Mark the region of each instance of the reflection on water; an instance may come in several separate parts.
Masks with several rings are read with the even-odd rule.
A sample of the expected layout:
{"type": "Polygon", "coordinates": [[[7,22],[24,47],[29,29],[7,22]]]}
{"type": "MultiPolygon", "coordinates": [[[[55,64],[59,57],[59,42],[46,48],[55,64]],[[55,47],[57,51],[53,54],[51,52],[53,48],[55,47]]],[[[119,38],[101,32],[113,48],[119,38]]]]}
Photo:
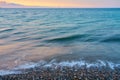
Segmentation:
{"type": "Polygon", "coordinates": [[[12,44],[0,46],[0,63],[4,65],[0,65],[0,69],[10,69],[17,66],[21,64],[25,64],[29,62],[36,62],[41,60],[45,60],[45,58],[50,58],[50,56],[61,54],[65,53],[68,51],[63,49],[65,48],[63,47],[42,47],[30,48],[33,46],[29,44],[27,46],[23,46],[26,44],[24,43],[21,42],[21,43],[12,44]]]}

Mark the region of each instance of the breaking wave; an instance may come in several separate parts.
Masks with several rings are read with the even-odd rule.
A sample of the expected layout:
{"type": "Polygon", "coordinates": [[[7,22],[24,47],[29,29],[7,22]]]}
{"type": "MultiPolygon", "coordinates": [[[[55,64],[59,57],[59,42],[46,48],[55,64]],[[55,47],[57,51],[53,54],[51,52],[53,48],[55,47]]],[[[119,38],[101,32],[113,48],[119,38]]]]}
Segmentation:
{"type": "Polygon", "coordinates": [[[72,61],[67,61],[57,62],[54,58],[54,60],[49,61],[51,62],[43,61],[43,60],[36,63],[32,62],[30,62],[26,64],[18,66],[12,70],[0,70],[0,75],[15,74],[19,74],[23,72],[20,70],[30,69],[39,67],[37,68],[45,68],[49,67],[53,68],[60,67],[75,67],[75,66],[79,68],[86,67],[84,68],[89,68],[94,67],[101,68],[105,67],[109,69],[113,69],[112,70],[116,68],[120,68],[120,64],[118,64],[108,61],[97,60],[96,62],[91,63],[84,61],[86,60],[72,61]]]}

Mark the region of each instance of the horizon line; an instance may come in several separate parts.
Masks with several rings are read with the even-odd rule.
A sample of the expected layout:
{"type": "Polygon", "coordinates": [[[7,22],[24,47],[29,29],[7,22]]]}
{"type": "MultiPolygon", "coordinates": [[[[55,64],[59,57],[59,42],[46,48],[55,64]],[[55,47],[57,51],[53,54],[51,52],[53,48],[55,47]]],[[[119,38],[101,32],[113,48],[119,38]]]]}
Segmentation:
{"type": "MultiPolygon", "coordinates": [[[[29,9],[29,8],[61,8],[62,9],[62,8],[64,9],[67,8],[70,9],[73,8],[73,9],[76,8],[76,9],[82,9],[82,8],[85,8],[88,9],[91,8],[92,9],[92,8],[98,8],[99,9],[100,8],[100,9],[103,8],[103,9],[106,9],[107,8],[109,9],[109,8],[120,8],[120,7],[34,7],[34,6],[30,6],[30,7],[19,7],[19,8],[18,7],[15,7],[13,8],[14,9],[14,8],[18,8],[19,9],[19,8],[23,8],[24,9],[24,8],[28,8],[29,9]]],[[[10,8],[0,7],[0,8],[3,8],[3,9],[10,9],[10,8]]],[[[12,9],[12,8],[11,8],[12,9]]]]}

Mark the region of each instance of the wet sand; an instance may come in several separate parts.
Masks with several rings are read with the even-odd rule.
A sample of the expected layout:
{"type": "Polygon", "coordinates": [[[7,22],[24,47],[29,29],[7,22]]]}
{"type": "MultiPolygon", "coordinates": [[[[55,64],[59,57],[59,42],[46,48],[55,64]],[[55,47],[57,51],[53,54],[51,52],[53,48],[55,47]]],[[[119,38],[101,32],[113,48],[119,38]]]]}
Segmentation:
{"type": "Polygon", "coordinates": [[[33,68],[25,70],[24,69],[22,74],[17,74],[5,75],[0,77],[0,80],[120,80],[120,68],[114,68],[114,70],[106,67],[100,67],[102,68],[94,67],[86,68],[85,66],[81,67],[76,66],[72,67],[68,67],[64,66],[65,67],[58,66],[54,66],[56,67],[43,67],[45,68],[41,67],[33,68]]]}

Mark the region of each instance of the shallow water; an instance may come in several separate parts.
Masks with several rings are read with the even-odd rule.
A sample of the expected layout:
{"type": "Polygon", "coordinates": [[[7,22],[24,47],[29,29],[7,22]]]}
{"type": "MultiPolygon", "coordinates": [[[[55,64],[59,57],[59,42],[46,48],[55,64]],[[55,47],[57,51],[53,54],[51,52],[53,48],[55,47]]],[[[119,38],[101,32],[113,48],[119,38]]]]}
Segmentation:
{"type": "Polygon", "coordinates": [[[26,68],[26,64],[28,64],[27,67],[33,67],[37,64],[41,64],[41,61],[45,61],[46,65],[52,63],[63,65],[65,65],[65,63],[69,65],[82,64],[81,61],[90,64],[98,64],[100,63],[102,66],[102,63],[106,64],[111,64],[108,66],[115,66],[120,64],[120,14],[120,9],[0,9],[0,65],[0,70],[1,74],[6,71],[3,70],[11,70],[21,68],[26,68]],[[56,60],[53,62],[51,61],[56,60]],[[98,62],[100,61],[103,63],[98,62]]]}

